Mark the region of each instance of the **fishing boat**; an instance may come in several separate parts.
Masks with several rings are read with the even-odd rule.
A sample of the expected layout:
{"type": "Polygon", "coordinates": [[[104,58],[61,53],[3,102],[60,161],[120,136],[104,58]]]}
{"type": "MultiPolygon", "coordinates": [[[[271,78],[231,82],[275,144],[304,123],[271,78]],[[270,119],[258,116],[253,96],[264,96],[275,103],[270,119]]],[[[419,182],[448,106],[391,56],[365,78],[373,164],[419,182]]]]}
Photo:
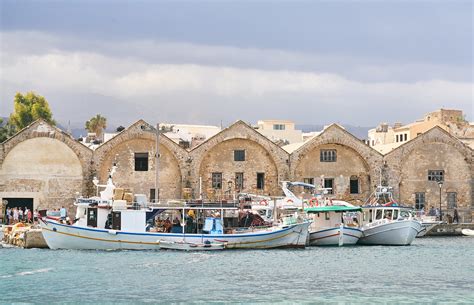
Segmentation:
{"type": "Polygon", "coordinates": [[[340,205],[322,205],[306,208],[305,211],[308,215],[312,216],[312,223],[309,228],[310,232],[309,243],[310,246],[332,246],[355,245],[362,235],[362,231],[359,227],[359,223],[357,219],[357,214],[361,212],[361,208],[349,205],[340,205]]]}
{"type": "Polygon", "coordinates": [[[387,186],[377,186],[372,198],[368,200],[370,204],[362,207],[363,214],[361,227],[363,234],[358,243],[366,245],[410,245],[422,229],[421,222],[413,218],[410,212],[413,208],[400,206],[393,198],[391,188],[387,186]]]}
{"type": "Polygon", "coordinates": [[[46,217],[41,219],[40,223],[45,241],[51,249],[98,249],[102,250],[117,249],[160,249],[160,245],[176,245],[185,239],[190,248],[191,244],[216,243],[216,247],[225,244],[225,249],[262,249],[292,247],[305,247],[310,222],[303,222],[291,224],[281,224],[274,226],[243,228],[234,227],[233,224],[238,223],[239,207],[221,204],[198,205],[190,203],[160,203],[153,205],[148,204],[143,195],[136,194],[133,202],[113,198],[115,187],[112,180],[114,169],[112,170],[104,190],[100,192],[100,197],[84,198],[77,198],[75,204],[77,208],[76,217],[72,224],[56,219],[46,217]],[[215,224],[212,228],[208,230],[200,221],[204,216],[215,224]],[[188,221],[195,225],[187,225],[188,233],[182,223],[188,221]],[[170,216],[176,217],[177,222],[171,223],[170,216]]]}

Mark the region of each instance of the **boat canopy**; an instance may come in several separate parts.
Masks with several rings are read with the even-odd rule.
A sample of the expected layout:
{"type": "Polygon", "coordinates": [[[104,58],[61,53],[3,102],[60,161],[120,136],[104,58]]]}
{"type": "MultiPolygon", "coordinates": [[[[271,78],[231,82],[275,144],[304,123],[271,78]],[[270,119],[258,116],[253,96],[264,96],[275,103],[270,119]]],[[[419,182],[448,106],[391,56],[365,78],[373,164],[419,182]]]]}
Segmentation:
{"type": "Polygon", "coordinates": [[[335,212],[362,211],[361,207],[349,206],[344,206],[335,205],[331,206],[321,206],[315,207],[305,208],[306,213],[312,213],[331,212],[335,212]]]}
{"type": "Polygon", "coordinates": [[[288,182],[288,185],[291,186],[302,186],[308,188],[314,189],[315,187],[315,185],[307,183],[301,182],[288,182]]]}

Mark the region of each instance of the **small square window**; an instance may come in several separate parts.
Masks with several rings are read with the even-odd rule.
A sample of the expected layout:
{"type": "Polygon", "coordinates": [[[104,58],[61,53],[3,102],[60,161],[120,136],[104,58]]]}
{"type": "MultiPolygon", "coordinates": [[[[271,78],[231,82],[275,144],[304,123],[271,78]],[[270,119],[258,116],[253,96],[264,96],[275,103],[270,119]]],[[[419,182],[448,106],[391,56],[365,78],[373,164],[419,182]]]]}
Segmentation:
{"type": "Polygon", "coordinates": [[[245,150],[234,150],[234,161],[245,161],[245,150]]]}
{"type": "Polygon", "coordinates": [[[283,124],[274,124],[273,127],[274,130],[285,130],[285,125],[283,124]]]}
{"type": "Polygon", "coordinates": [[[337,157],[336,150],[320,150],[320,162],[336,162],[337,157]]]}
{"type": "Polygon", "coordinates": [[[148,153],[135,153],[135,171],[148,171],[148,153]]]}
{"type": "Polygon", "coordinates": [[[429,170],[428,173],[428,181],[444,181],[444,170],[429,170]]]}

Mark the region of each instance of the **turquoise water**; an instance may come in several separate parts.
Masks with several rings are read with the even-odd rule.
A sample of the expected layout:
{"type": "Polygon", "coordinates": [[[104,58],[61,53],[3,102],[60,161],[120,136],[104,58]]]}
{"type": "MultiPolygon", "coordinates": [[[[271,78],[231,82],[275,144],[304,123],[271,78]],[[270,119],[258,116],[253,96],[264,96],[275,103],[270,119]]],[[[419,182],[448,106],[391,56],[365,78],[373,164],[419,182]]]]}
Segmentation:
{"type": "Polygon", "coordinates": [[[370,302],[391,303],[474,303],[474,238],[465,237],[417,239],[410,247],[374,247],[313,248],[291,250],[228,251],[208,253],[188,253],[168,251],[88,251],[0,248],[0,303],[114,303],[227,302],[302,303],[307,302],[342,303],[366,303],[370,302]]]}

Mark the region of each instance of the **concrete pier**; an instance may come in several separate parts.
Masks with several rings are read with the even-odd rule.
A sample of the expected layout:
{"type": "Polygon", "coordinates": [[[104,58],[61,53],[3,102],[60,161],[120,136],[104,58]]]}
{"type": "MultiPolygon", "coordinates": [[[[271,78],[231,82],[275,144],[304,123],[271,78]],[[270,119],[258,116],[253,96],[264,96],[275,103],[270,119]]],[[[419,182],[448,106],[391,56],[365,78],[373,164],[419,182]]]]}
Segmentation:
{"type": "Polygon", "coordinates": [[[474,224],[472,223],[463,223],[459,224],[441,224],[437,225],[430,231],[425,235],[428,236],[460,236],[464,235],[460,232],[464,229],[469,229],[474,230],[474,224]]]}
{"type": "Polygon", "coordinates": [[[9,226],[3,226],[3,241],[8,244],[24,248],[48,248],[43,236],[41,229],[33,226],[26,225],[21,227],[9,226]]]}

